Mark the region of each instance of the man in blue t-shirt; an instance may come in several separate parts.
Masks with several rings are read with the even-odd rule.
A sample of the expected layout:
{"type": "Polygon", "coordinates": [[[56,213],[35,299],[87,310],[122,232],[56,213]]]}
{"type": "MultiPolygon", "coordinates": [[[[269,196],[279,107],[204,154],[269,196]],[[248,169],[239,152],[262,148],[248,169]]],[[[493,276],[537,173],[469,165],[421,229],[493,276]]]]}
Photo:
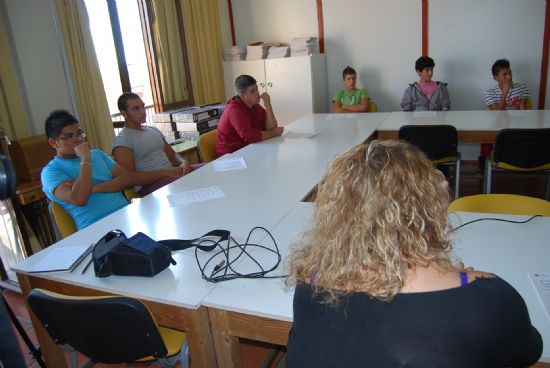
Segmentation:
{"type": "Polygon", "coordinates": [[[45,128],[49,143],[56,151],[56,156],[43,169],[41,175],[43,190],[49,199],[60,204],[73,219],[78,230],[89,225],[127,205],[128,203],[121,190],[133,184],[130,176],[105,153],[96,149],[91,149],[76,118],[65,110],[56,110],[50,114],[45,123],[45,128]]]}

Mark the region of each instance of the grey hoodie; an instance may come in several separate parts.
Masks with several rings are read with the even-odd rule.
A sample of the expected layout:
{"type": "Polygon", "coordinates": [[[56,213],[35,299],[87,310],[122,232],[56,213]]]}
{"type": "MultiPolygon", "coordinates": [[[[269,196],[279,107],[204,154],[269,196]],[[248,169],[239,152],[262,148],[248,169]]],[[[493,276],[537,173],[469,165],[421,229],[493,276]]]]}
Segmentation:
{"type": "Polygon", "coordinates": [[[417,82],[409,85],[404,93],[401,104],[403,111],[438,111],[450,109],[450,103],[451,105],[450,97],[447,90],[447,84],[442,82],[436,81],[437,86],[436,89],[432,95],[431,99],[428,99],[421,89],[417,82]]]}

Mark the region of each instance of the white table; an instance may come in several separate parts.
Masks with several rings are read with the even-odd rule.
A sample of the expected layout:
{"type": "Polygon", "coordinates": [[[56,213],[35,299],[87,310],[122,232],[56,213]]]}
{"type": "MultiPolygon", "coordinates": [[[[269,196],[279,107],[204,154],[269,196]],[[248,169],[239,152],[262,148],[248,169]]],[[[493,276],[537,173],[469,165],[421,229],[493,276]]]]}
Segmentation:
{"type": "MultiPolygon", "coordinates": [[[[467,225],[463,228],[457,230],[453,237],[455,246],[455,255],[461,259],[465,265],[474,267],[475,269],[494,273],[510,283],[523,297],[527,305],[532,323],[541,334],[544,346],[540,362],[550,363],[550,316],[546,314],[542,302],[537,295],[527,272],[541,272],[550,273],[550,217],[541,217],[524,224],[516,224],[497,221],[482,221],[467,225]]],[[[525,220],[531,216],[518,216],[495,214],[484,214],[459,212],[450,214],[450,218],[454,226],[479,218],[499,218],[520,221],[525,220]]]]}
{"type": "MultiPolygon", "coordinates": [[[[287,133],[283,136],[248,146],[226,157],[243,157],[248,169],[234,171],[216,172],[212,163],[167,186],[59,242],[51,247],[64,247],[94,243],[111,229],[120,229],[130,236],[140,231],[155,239],[184,239],[195,238],[213,229],[228,229],[237,240],[242,241],[252,227],[257,226],[273,229],[318,182],[334,156],[352,146],[368,139],[388,114],[318,114],[307,116],[285,127],[287,133]],[[207,187],[217,185],[226,195],[222,198],[181,206],[171,207],[166,197],[170,194],[207,187]]],[[[116,277],[96,278],[91,269],[84,275],[80,275],[81,266],[73,273],[52,273],[30,274],[31,267],[51,250],[47,249],[32,256],[15,266],[24,295],[33,288],[38,287],[74,295],[114,294],[139,298],[149,306],[160,324],[187,331],[191,353],[198,367],[216,366],[206,307],[202,306],[202,300],[216,286],[203,280],[196,264],[193,249],[173,254],[178,265],[171,266],[153,278],[116,277]]],[[[49,365],[57,367],[65,365],[63,356],[37,321],[32,319],[49,365]]]]}
{"type": "MultiPolygon", "coordinates": [[[[453,235],[454,247],[453,259],[461,258],[467,266],[497,274],[511,284],[524,298],[528,307],[532,323],[540,332],[545,343],[543,354],[540,361],[550,363],[550,318],[546,313],[528,278],[527,272],[550,272],[550,248],[547,243],[550,236],[550,217],[535,219],[527,224],[514,224],[491,221],[484,221],[468,225],[453,235]]],[[[220,284],[204,298],[203,304],[208,306],[218,360],[224,366],[240,366],[240,361],[236,349],[237,337],[243,337],[282,345],[286,345],[292,318],[293,288],[287,288],[281,279],[269,280],[236,280],[220,284]]],[[[284,254],[288,254],[288,247],[292,240],[306,227],[313,212],[313,205],[309,203],[299,203],[275,228],[272,232],[284,254]]],[[[453,225],[484,217],[492,217],[522,220],[527,216],[489,215],[470,213],[449,214],[453,225]]],[[[259,260],[268,261],[271,256],[260,251],[253,253],[259,260]]],[[[282,268],[280,274],[286,271],[282,268]]]]}
{"type": "Polygon", "coordinates": [[[484,111],[477,111],[405,112],[392,112],[389,116],[378,129],[378,137],[384,139],[397,138],[397,132],[401,126],[410,124],[419,125],[428,125],[447,124],[455,126],[458,132],[458,140],[462,143],[493,143],[497,132],[502,129],[509,128],[550,128],[550,110],[524,110],[502,111],[484,111]]]}

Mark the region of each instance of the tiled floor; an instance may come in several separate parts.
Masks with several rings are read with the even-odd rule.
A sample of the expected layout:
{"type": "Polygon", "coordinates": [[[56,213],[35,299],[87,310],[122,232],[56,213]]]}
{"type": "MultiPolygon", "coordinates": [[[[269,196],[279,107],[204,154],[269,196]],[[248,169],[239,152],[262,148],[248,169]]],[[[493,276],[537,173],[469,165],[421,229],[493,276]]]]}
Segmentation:
{"type": "MultiPolygon", "coordinates": [[[[269,354],[269,345],[250,341],[242,341],[240,345],[240,349],[243,368],[252,368],[261,367],[265,357],[269,354]]],[[[14,313],[32,341],[36,344],[37,340],[26,307],[20,294],[9,290],[4,290],[3,294],[14,313]]],[[[15,333],[19,341],[19,344],[27,367],[31,368],[39,368],[38,363],[33,360],[28,348],[24,343],[18,333],[15,333]]],[[[125,365],[107,365],[99,364],[93,367],[103,368],[126,367],[125,365]]],[[[148,364],[134,364],[135,367],[146,366],[148,364]]],[[[80,357],[79,360],[84,361],[84,358],[80,357]]],[[[67,359],[69,359],[68,352],[67,359]]]]}

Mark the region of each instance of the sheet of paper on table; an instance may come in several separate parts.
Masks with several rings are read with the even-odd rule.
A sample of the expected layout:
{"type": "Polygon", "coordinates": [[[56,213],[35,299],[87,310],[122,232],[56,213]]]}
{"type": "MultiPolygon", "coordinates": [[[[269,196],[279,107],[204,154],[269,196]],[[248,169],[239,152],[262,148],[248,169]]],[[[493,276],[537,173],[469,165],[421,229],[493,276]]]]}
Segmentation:
{"type": "Polygon", "coordinates": [[[224,197],[225,194],[218,185],[204,188],[177,193],[168,195],[167,197],[171,207],[182,205],[186,205],[190,204],[224,197]]]}
{"type": "Polygon", "coordinates": [[[548,318],[550,319],[550,272],[545,273],[541,272],[542,273],[537,273],[527,272],[533,284],[537,294],[540,298],[543,304],[548,318]]]}
{"type": "Polygon", "coordinates": [[[245,160],[241,157],[237,157],[233,158],[222,158],[218,159],[213,162],[215,172],[219,172],[230,171],[235,170],[246,169],[247,167],[245,160]]]}

